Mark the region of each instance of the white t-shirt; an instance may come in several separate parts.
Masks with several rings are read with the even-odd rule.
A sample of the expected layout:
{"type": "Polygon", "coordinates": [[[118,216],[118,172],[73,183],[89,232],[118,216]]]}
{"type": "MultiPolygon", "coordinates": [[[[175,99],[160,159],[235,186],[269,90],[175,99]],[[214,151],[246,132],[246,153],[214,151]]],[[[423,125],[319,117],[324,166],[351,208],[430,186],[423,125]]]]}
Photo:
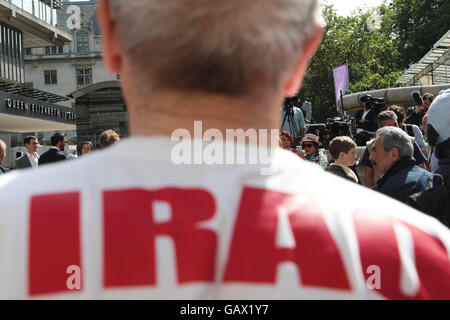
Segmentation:
{"type": "MultiPolygon", "coordinates": [[[[370,109],[368,110],[365,109],[361,118],[361,119],[365,119],[365,118],[370,111],[370,109]]],[[[363,131],[363,129],[359,128],[357,128],[356,133],[357,134],[363,131]]]]}
{"type": "MultiPolygon", "coordinates": [[[[304,161],[289,151],[277,150],[272,153],[272,175],[261,175],[261,165],[205,165],[176,165],[173,159],[176,142],[161,138],[125,138],[121,143],[68,162],[52,164],[27,173],[15,172],[0,177],[0,299],[48,298],[99,299],[111,298],[166,299],[353,299],[450,298],[450,231],[437,221],[387,197],[323,171],[319,166],[304,161]]],[[[203,160],[194,140],[193,147],[197,162],[203,160]]],[[[236,149],[249,148],[243,144],[236,149]]]]}
{"type": "Polygon", "coordinates": [[[37,168],[38,166],[39,155],[37,153],[33,154],[33,155],[28,152],[26,152],[26,154],[30,162],[32,168],[37,168]]]}

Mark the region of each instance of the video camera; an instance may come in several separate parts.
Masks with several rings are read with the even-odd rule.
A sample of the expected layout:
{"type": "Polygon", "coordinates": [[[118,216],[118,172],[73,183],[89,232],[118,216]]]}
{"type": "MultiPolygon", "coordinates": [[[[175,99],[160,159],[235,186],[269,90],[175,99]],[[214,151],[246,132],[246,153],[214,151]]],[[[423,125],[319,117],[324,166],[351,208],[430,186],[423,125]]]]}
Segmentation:
{"type": "Polygon", "coordinates": [[[289,113],[293,111],[293,107],[297,106],[298,108],[297,104],[299,104],[298,98],[295,96],[293,97],[286,97],[283,106],[283,110],[287,113],[289,113]]]}
{"type": "Polygon", "coordinates": [[[366,104],[366,109],[371,109],[375,114],[379,114],[380,112],[386,108],[385,101],[384,99],[374,97],[369,94],[364,94],[360,99],[361,102],[365,102],[366,104]]]}
{"type": "Polygon", "coordinates": [[[330,132],[330,139],[332,139],[337,136],[347,136],[353,139],[353,132],[355,132],[356,128],[356,121],[354,117],[351,117],[346,116],[342,117],[328,118],[326,123],[326,127],[330,132]]]}

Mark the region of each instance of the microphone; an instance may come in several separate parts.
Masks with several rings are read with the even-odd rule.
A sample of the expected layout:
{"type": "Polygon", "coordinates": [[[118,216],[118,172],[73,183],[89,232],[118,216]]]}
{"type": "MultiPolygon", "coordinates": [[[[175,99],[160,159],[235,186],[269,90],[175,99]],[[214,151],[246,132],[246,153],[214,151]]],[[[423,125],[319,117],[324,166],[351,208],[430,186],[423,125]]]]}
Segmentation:
{"type": "Polygon", "coordinates": [[[412,97],[417,107],[418,106],[422,106],[424,102],[419,91],[413,91],[411,94],[412,97]]]}

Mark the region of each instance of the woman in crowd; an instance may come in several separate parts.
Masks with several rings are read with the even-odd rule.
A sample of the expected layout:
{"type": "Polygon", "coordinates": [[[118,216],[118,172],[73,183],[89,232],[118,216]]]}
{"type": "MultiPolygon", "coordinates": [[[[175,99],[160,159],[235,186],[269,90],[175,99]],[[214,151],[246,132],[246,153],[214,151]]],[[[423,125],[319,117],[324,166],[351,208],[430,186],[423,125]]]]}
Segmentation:
{"type": "Polygon", "coordinates": [[[94,147],[92,143],[93,142],[87,141],[83,143],[82,148],[82,155],[84,155],[93,151],[94,151],[94,147]]]}
{"type": "Polygon", "coordinates": [[[321,166],[325,171],[328,166],[328,162],[327,157],[323,150],[318,148],[321,146],[318,136],[311,134],[306,134],[301,141],[301,145],[304,151],[298,153],[300,157],[308,161],[313,162],[321,166]]]}
{"type": "Polygon", "coordinates": [[[294,144],[294,140],[291,134],[287,131],[281,131],[280,133],[280,137],[282,145],[281,147],[286,150],[289,150],[295,153],[297,153],[295,149],[292,148],[293,144],[294,144]]]}

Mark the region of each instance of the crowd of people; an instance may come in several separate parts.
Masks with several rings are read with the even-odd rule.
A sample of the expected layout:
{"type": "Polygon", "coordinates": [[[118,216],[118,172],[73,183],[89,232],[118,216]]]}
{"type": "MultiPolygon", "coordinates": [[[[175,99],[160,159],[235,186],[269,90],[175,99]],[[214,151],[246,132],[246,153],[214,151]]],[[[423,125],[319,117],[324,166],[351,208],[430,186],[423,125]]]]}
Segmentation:
{"type": "MultiPolygon", "coordinates": [[[[365,186],[412,206],[437,218],[450,228],[450,197],[448,193],[444,192],[449,182],[449,175],[445,151],[440,153],[440,162],[436,156],[436,143],[427,146],[425,142],[427,139],[429,110],[436,112],[440,116],[433,119],[434,126],[430,124],[433,131],[436,126],[441,127],[439,136],[446,136],[446,127],[435,123],[444,122],[450,125],[450,100],[446,97],[450,94],[450,90],[442,91],[433,106],[434,95],[427,93],[422,96],[423,105],[408,108],[406,113],[403,107],[396,105],[391,105],[385,110],[375,114],[372,108],[366,106],[367,96],[363,95],[361,99],[364,109],[354,114],[358,125],[356,134],[360,134],[378,127],[373,139],[368,141],[362,157],[359,162],[356,153],[357,143],[348,136],[337,136],[325,145],[320,142],[318,136],[307,133],[300,142],[301,147],[293,148],[294,140],[289,131],[281,131],[280,136],[280,146],[297,154],[303,159],[318,164],[325,170],[357,183],[362,183],[355,167],[360,166],[364,169],[364,182],[365,186]],[[441,196],[426,204],[419,195],[428,190],[441,190],[441,196]],[[329,163],[324,150],[329,150],[332,159],[329,163]],[[434,111],[440,109],[446,111],[434,111]]],[[[329,131],[325,130],[321,135],[326,142],[329,137],[329,131]]],[[[426,195],[433,194],[433,191],[427,191],[426,195]]]]}
{"type": "MultiPolygon", "coordinates": [[[[378,115],[378,131],[368,150],[368,158],[380,180],[372,179],[376,191],[357,185],[360,180],[352,166],[355,161],[355,144],[343,136],[327,141],[334,163],[328,164],[319,136],[307,133],[300,139],[300,148],[291,149],[294,137],[282,129],[281,144],[287,151],[261,140],[256,143],[262,154],[271,154],[270,163],[205,163],[205,152],[196,139],[195,122],[202,119],[202,129],[226,135],[230,128],[246,131],[279,128],[281,106],[284,97],[298,94],[310,60],[321,43],[324,25],[317,0],[215,1],[153,0],[99,0],[98,6],[105,65],[112,74],[119,74],[128,112],[130,137],[115,146],[59,165],[47,165],[37,170],[15,170],[0,176],[0,298],[13,299],[35,298],[114,299],[251,299],[450,299],[450,231],[439,221],[404,204],[404,188],[409,193],[424,190],[432,173],[417,167],[413,154],[415,141],[399,128],[396,113],[388,110],[378,115]],[[187,155],[194,160],[188,164],[176,164],[174,150],[180,142],[171,139],[173,133],[182,131],[186,137],[187,155]],[[82,286],[75,290],[70,284],[68,269],[81,273],[82,286]]],[[[428,108],[427,140],[437,160],[437,170],[448,187],[449,149],[449,91],[443,91],[428,108]]],[[[449,190],[433,183],[433,187],[414,197],[417,207],[444,199],[449,190]]],[[[245,153],[249,145],[231,140],[226,158],[245,153]]],[[[66,140],[54,139],[56,154],[66,140]]],[[[30,155],[36,163],[34,144],[29,139],[30,155]]]]}
{"type": "MultiPolygon", "coordinates": [[[[72,159],[73,158],[64,151],[67,144],[66,134],[59,132],[55,132],[50,139],[51,145],[49,150],[39,155],[37,151],[40,145],[37,136],[27,136],[24,140],[24,146],[26,150],[24,154],[15,160],[14,169],[36,168],[39,166],[51,163],[72,159]]],[[[100,134],[98,142],[101,149],[105,148],[120,141],[119,135],[114,130],[106,130],[100,134]]],[[[11,171],[11,168],[2,167],[1,164],[6,154],[6,145],[4,141],[0,140],[0,174],[11,171]]],[[[81,154],[82,156],[95,150],[93,143],[90,141],[86,141],[81,144],[81,154]]]]}

